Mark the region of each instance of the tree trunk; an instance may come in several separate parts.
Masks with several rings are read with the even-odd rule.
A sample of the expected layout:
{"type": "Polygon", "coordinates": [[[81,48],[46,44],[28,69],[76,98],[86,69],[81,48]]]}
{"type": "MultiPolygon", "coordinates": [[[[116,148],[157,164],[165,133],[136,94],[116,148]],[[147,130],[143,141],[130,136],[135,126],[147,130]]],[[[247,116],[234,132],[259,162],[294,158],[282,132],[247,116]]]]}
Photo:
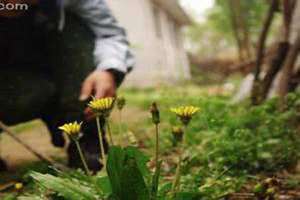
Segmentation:
{"type": "Polygon", "coordinates": [[[296,1],[294,0],[284,0],[283,3],[283,31],[283,36],[281,39],[282,41],[278,43],[277,53],[272,60],[270,66],[266,72],[266,74],[262,82],[262,86],[261,92],[262,100],[266,99],[273,81],[280,70],[284,62],[286,57],[289,50],[289,40],[291,23],[294,10],[296,1]]]}
{"type": "Polygon", "coordinates": [[[279,42],[276,55],[273,57],[269,68],[267,69],[266,74],[263,79],[262,81],[261,92],[262,102],[266,99],[269,92],[274,79],[280,70],[286,58],[287,54],[288,53],[290,44],[289,43],[291,24],[292,19],[296,2],[295,0],[284,0],[283,3],[283,20],[282,37],[280,42],[279,42]]]}
{"type": "Polygon", "coordinates": [[[287,42],[283,41],[278,44],[278,47],[276,55],[273,58],[271,62],[271,64],[264,77],[261,84],[261,91],[260,89],[261,95],[261,102],[258,103],[260,103],[266,99],[269,92],[274,79],[280,70],[284,62],[289,49],[289,42],[287,42]]]}
{"type": "Polygon", "coordinates": [[[239,29],[240,27],[240,32],[242,40],[242,49],[245,56],[247,60],[250,59],[251,59],[252,55],[251,50],[250,37],[249,32],[249,28],[247,25],[246,20],[249,15],[249,13],[248,15],[249,10],[244,8],[243,7],[240,0],[236,0],[236,6],[238,14],[237,17],[238,23],[239,29]]]}
{"type": "Polygon", "coordinates": [[[299,86],[300,84],[300,66],[298,66],[298,70],[294,73],[289,83],[289,92],[292,92],[296,90],[297,86],[299,86]]]}
{"type": "Polygon", "coordinates": [[[243,49],[242,40],[239,33],[239,28],[237,20],[238,16],[236,8],[236,5],[234,0],[230,0],[229,3],[229,7],[231,15],[231,23],[234,36],[237,46],[238,56],[239,54],[239,59],[240,61],[244,61],[245,57],[243,53],[243,49]]]}
{"type": "Polygon", "coordinates": [[[246,20],[248,16],[248,10],[244,9],[242,5],[240,0],[231,0],[231,7],[232,12],[234,12],[236,27],[237,32],[240,42],[240,54],[242,55],[243,59],[243,61],[251,58],[250,37],[248,28],[246,24],[246,20]]]}
{"type": "Polygon", "coordinates": [[[290,81],[293,75],[293,71],[295,63],[299,54],[300,46],[300,32],[298,31],[297,37],[295,43],[292,45],[290,50],[288,54],[282,70],[282,73],[279,80],[279,84],[278,93],[281,98],[281,99],[285,96],[286,96],[289,91],[289,87],[290,81]]]}
{"type": "Polygon", "coordinates": [[[263,28],[261,34],[259,38],[258,47],[256,57],[257,58],[256,63],[254,74],[255,77],[253,86],[252,91],[252,104],[256,105],[262,102],[261,91],[261,86],[260,88],[261,82],[259,76],[261,71],[261,67],[265,51],[265,45],[268,33],[272,23],[274,16],[275,13],[278,9],[279,0],[272,0],[272,3],[270,7],[266,18],[264,22],[263,28]]]}
{"type": "Polygon", "coordinates": [[[246,52],[247,59],[251,59],[252,57],[251,45],[250,40],[249,30],[248,29],[246,25],[245,28],[243,30],[244,34],[243,32],[244,39],[243,37],[243,44],[245,45],[244,49],[245,47],[245,54],[246,52]]]}
{"type": "Polygon", "coordinates": [[[296,0],[284,0],[283,3],[283,13],[284,31],[284,41],[288,41],[289,39],[290,33],[290,29],[293,16],[296,4],[296,0]]]}

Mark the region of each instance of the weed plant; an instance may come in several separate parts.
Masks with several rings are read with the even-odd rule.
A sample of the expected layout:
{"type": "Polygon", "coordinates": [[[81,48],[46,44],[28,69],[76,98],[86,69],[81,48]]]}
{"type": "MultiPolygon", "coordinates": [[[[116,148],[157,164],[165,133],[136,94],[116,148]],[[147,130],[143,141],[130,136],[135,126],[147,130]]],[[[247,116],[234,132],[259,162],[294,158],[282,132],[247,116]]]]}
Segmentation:
{"type": "Polygon", "coordinates": [[[273,175],[284,169],[294,168],[299,158],[300,140],[297,131],[300,119],[300,94],[290,94],[286,97],[284,110],[278,108],[278,99],[272,99],[261,105],[252,107],[245,103],[237,105],[231,105],[227,97],[205,97],[189,93],[189,91],[161,92],[150,90],[138,93],[134,90],[128,90],[125,96],[130,107],[138,107],[143,113],[154,100],[159,103],[159,115],[157,106],[152,107],[152,119],[146,120],[138,125],[133,125],[138,130],[133,130],[128,124],[128,131],[133,131],[139,141],[144,143],[146,148],[142,150],[134,146],[121,147],[115,145],[111,147],[107,157],[107,163],[106,172],[101,172],[93,176],[87,175],[81,170],[63,172],[55,170],[48,174],[30,172],[31,179],[27,179],[23,184],[31,186],[27,192],[17,195],[19,200],[40,200],[44,199],[71,200],[81,199],[86,200],[102,199],[121,200],[170,200],[176,199],[180,200],[221,199],[232,192],[239,191],[248,180],[255,179],[257,174],[264,174],[273,175]],[[170,108],[180,105],[192,105],[200,109],[188,126],[183,127],[180,121],[174,113],[170,112],[170,108]],[[184,145],[180,146],[184,151],[178,154],[176,150],[178,143],[178,138],[172,136],[172,127],[178,127],[177,130],[184,130],[184,145]],[[176,166],[181,166],[180,175],[174,187],[174,180],[178,174],[176,172],[176,166]],[[151,157],[155,157],[155,167],[150,167],[151,157]],[[147,143],[144,138],[152,138],[147,143]],[[182,156],[178,164],[178,155],[182,156]],[[143,134],[138,132],[144,130],[143,134]]]}

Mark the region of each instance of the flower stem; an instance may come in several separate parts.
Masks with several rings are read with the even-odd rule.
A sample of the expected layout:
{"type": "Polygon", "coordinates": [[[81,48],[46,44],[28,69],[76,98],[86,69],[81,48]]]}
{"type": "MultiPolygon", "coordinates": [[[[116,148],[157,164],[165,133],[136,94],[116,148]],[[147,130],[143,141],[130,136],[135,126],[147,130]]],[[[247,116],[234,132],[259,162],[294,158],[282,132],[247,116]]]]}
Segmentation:
{"type": "Polygon", "coordinates": [[[182,150],[179,146],[179,158],[177,166],[176,171],[175,177],[173,181],[172,188],[171,192],[173,197],[175,197],[176,193],[180,190],[180,184],[181,172],[182,156],[182,150]]]}
{"type": "Polygon", "coordinates": [[[114,145],[112,134],[111,131],[110,122],[107,118],[106,123],[106,125],[109,138],[111,146],[112,145],[114,145]]]}
{"type": "Polygon", "coordinates": [[[104,150],[103,137],[101,130],[99,116],[97,116],[96,119],[97,126],[99,139],[100,148],[101,156],[100,161],[101,159],[104,168],[106,171],[106,158],[104,150]]]}
{"type": "Polygon", "coordinates": [[[156,152],[155,156],[155,160],[156,170],[158,170],[159,151],[159,128],[158,124],[155,125],[156,139],[156,145],[155,154],[156,152]]]}
{"type": "Polygon", "coordinates": [[[122,112],[123,111],[119,110],[119,133],[122,134],[122,112]]]}
{"type": "Polygon", "coordinates": [[[75,142],[75,143],[81,159],[83,165],[85,170],[88,175],[91,175],[90,171],[88,167],[82,151],[79,143],[76,139],[75,142]]]}
{"type": "MultiPolygon", "coordinates": [[[[185,137],[184,138],[183,136],[182,142],[180,143],[178,147],[179,151],[179,157],[177,166],[176,171],[175,177],[173,182],[172,187],[171,193],[174,198],[176,194],[176,193],[180,191],[180,187],[181,171],[182,160],[183,152],[183,148],[185,140],[185,137]]],[[[184,128],[183,126],[184,132],[185,133],[184,136],[187,135],[186,134],[186,132],[188,125],[184,124],[184,128]]]]}
{"type": "Polygon", "coordinates": [[[124,130],[123,132],[122,123],[122,110],[119,110],[119,134],[121,134],[123,138],[126,142],[125,144],[127,144],[128,140],[129,142],[128,136],[125,132],[124,130]]]}
{"type": "Polygon", "coordinates": [[[2,130],[0,130],[0,158],[1,158],[2,150],[2,134],[4,133],[1,133],[2,130]]]}

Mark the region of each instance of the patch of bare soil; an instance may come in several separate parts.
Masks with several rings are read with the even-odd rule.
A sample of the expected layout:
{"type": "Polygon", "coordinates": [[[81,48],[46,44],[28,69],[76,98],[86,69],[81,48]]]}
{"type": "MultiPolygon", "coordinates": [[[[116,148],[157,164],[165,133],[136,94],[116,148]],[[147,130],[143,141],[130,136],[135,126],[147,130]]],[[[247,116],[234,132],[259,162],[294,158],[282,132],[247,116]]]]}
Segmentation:
{"type": "MultiPolygon", "coordinates": [[[[65,149],[59,148],[54,147],[51,142],[49,133],[47,129],[44,124],[40,122],[41,123],[34,123],[34,126],[29,128],[24,128],[24,130],[19,130],[17,136],[21,139],[26,143],[32,147],[38,152],[48,157],[59,158],[65,158],[66,156],[65,149]]],[[[0,158],[4,159],[7,163],[11,171],[21,166],[25,163],[29,163],[39,161],[38,158],[31,153],[27,151],[24,147],[16,142],[6,134],[2,134],[0,142],[0,158]]],[[[148,114],[139,109],[134,107],[128,107],[122,111],[122,121],[131,124],[137,123],[141,120],[145,120],[148,114]]],[[[119,121],[119,115],[118,111],[114,111],[112,116],[115,126],[119,121]]]]}
{"type": "MultiPolygon", "coordinates": [[[[17,134],[17,136],[40,153],[49,157],[65,157],[65,153],[64,149],[56,148],[51,144],[50,136],[46,127],[42,124],[35,126],[30,129],[21,132],[17,134]]],[[[21,145],[14,141],[14,140],[4,133],[1,137],[0,146],[0,157],[6,161],[10,170],[17,168],[24,163],[28,163],[38,161],[38,158],[31,153],[27,150],[21,145]]]]}
{"type": "MultiPolygon", "coordinates": [[[[129,125],[133,123],[137,123],[141,121],[142,120],[146,120],[150,115],[146,112],[145,111],[140,109],[136,107],[132,107],[126,106],[122,111],[122,119],[123,123],[125,123],[129,125]]],[[[115,123],[118,123],[119,121],[119,111],[115,110],[112,113],[112,118],[115,123]]]]}

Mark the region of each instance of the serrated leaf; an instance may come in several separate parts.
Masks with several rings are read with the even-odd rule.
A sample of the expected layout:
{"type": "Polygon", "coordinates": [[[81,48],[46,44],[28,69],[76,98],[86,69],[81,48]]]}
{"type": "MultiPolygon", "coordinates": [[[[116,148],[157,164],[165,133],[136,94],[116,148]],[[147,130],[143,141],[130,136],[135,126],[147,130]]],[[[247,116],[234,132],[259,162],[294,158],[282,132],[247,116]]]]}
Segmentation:
{"type": "Polygon", "coordinates": [[[137,165],[140,171],[143,175],[145,177],[150,175],[150,172],[147,166],[147,162],[148,163],[150,159],[136,147],[135,147],[130,146],[125,148],[126,154],[127,154],[134,157],[137,163],[137,165]]]}
{"type": "Polygon", "coordinates": [[[121,199],[128,200],[149,200],[150,198],[149,192],[143,177],[142,174],[138,168],[135,158],[131,157],[127,155],[128,157],[126,158],[124,168],[122,174],[122,182],[123,190],[121,199]]]}
{"type": "Polygon", "coordinates": [[[77,182],[71,180],[53,176],[54,175],[45,174],[45,175],[35,172],[34,171],[31,175],[32,178],[48,189],[49,189],[56,192],[61,196],[67,199],[74,200],[95,200],[99,197],[97,193],[90,188],[85,186],[81,185],[79,181],[77,182]]]}
{"type": "MultiPolygon", "coordinates": [[[[23,196],[16,198],[19,200],[44,200],[46,199],[39,196],[33,195],[31,196],[23,196]]],[[[3,200],[7,200],[9,199],[5,199],[3,200]]]]}
{"type": "Polygon", "coordinates": [[[123,166],[124,161],[125,157],[125,153],[121,147],[113,146],[112,148],[111,146],[108,154],[107,165],[107,171],[109,178],[113,194],[116,194],[118,197],[122,192],[122,188],[121,181],[123,166]]]}
{"type": "Polygon", "coordinates": [[[137,160],[138,150],[131,148],[121,149],[123,148],[114,146],[110,148],[107,165],[107,172],[110,180],[113,193],[112,197],[116,199],[125,200],[149,200],[149,193],[148,189],[144,180],[143,174],[139,168],[137,160]]]}

